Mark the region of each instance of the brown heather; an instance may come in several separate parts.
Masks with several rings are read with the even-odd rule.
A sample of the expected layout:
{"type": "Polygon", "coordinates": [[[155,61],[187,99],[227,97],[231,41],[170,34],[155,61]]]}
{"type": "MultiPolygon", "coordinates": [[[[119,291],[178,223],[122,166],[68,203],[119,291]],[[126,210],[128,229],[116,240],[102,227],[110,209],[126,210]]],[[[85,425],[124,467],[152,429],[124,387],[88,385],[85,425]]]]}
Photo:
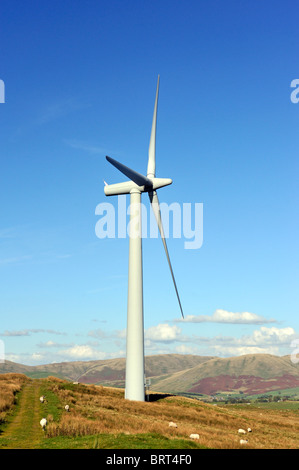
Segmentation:
{"type": "Polygon", "coordinates": [[[188,439],[191,433],[198,433],[200,437],[199,444],[211,448],[241,448],[238,428],[246,429],[249,427],[253,430],[244,437],[249,440],[245,448],[299,448],[299,429],[298,410],[262,410],[254,406],[245,405],[232,407],[216,406],[200,402],[196,400],[175,396],[169,396],[156,401],[146,402],[139,402],[124,400],[123,390],[93,385],[89,386],[68,384],[64,381],[51,377],[47,380],[51,389],[59,398],[62,405],[70,404],[70,412],[63,412],[59,422],[49,421],[46,432],[48,437],[65,436],[80,436],[105,433],[118,434],[158,433],[169,438],[181,438],[188,439]],[[177,422],[178,428],[169,427],[169,421],[177,422]]]}
{"type": "Polygon", "coordinates": [[[12,373],[8,373],[6,374],[0,374],[0,423],[4,421],[6,414],[15,402],[15,397],[16,393],[20,390],[23,384],[29,380],[25,375],[12,373]]]}

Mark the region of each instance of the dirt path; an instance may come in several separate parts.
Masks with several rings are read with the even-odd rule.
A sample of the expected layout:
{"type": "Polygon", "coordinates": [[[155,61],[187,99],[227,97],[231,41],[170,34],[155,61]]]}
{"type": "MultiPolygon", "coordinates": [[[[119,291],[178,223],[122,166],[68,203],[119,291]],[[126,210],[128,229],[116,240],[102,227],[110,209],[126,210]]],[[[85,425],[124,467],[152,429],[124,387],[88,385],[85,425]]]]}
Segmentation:
{"type": "Polygon", "coordinates": [[[13,420],[7,427],[4,432],[0,436],[0,448],[15,449],[26,449],[39,448],[39,444],[43,437],[43,432],[39,423],[40,419],[40,403],[39,399],[40,393],[40,385],[37,380],[33,380],[26,384],[25,384],[20,396],[19,407],[18,411],[13,420]]]}

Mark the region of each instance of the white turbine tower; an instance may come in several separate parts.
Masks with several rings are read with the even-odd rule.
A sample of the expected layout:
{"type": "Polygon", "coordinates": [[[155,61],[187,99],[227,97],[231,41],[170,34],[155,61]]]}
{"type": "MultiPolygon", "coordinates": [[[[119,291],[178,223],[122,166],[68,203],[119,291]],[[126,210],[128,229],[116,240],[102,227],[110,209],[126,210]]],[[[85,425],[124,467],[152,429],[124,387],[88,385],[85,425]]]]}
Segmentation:
{"type": "Polygon", "coordinates": [[[131,180],[129,181],[109,185],[105,184],[104,191],[106,196],[125,194],[130,194],[130,216],[129,249],[128,293],[127,310],[126,378],[125,389],[125,399],[140,401],[145,401],[144,364],[144,332],[143,309],[143,287],[142,262],[141,201],[141,193],[147,192],[158,226],[166,254],[181,312],[184,317],[182,308],[172,268],[166,243],[161,217],[159,202],[156,190],[172,183],[172,179],[155,177],[155,169],[156,125],[159,87],[159,75],[158,77],[156,94],[148,156],[147,176],[142,175],[111,158],[106,156],[107,160],[131,180]]]}

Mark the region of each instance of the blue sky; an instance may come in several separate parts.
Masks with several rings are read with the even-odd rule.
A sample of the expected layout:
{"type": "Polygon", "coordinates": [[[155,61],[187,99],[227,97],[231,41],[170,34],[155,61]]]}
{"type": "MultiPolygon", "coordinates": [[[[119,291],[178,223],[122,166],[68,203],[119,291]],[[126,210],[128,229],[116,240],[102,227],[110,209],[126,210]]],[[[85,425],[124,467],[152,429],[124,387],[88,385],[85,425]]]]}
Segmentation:
{"type": "Polygon", "coordinates": [[[145,338],[146,354],[171,353],[229,356],[250,353],[290,354],[299,335],[298,298],[298,140],[299,104],[291,101],[291,81],[299,78],[297,54],[299,38],[297,2],[193,1],[31,1],[27,2],[2,0],[1,4],[0,57],[0,78],[5,84],[5,103],[0,104],[1,198],[0,253],[0,336],[7,359],[26,364],[38,364],[68,360],[104,359],[125,356],[128,249],[128,239],[99,239],[95,233],[97,205],[106,202],[112,203],[117,211],[117,198],[106,198],[103,191],[103,179],[113,184],[123,179],[104,157],[108,155],[145,174],[157,78],[160,73],[160,87],[156,146],[157,176],[173,178],[173,184],[159,191],[160,202],[203,203],[203,244],[199,250],[185,250],[184,239],[168,238],[168,246],[186,319],[182,322],[161,240],[146,238],[143,245],[145,338]]]}

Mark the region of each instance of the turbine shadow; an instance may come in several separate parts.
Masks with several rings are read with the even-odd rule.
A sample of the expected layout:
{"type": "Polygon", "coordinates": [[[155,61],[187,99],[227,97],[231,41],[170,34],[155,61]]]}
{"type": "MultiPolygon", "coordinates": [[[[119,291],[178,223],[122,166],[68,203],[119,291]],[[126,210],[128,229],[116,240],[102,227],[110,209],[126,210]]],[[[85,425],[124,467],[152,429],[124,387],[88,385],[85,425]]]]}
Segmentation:
{"type": "Polygon", "coordinates": [[[174,396],[176,395],[165,393],[166,394],[158,393],[150,393],[148,396],[148,393],[145,397],[145,401],[153,402],[169,397],[174,396]]]}

